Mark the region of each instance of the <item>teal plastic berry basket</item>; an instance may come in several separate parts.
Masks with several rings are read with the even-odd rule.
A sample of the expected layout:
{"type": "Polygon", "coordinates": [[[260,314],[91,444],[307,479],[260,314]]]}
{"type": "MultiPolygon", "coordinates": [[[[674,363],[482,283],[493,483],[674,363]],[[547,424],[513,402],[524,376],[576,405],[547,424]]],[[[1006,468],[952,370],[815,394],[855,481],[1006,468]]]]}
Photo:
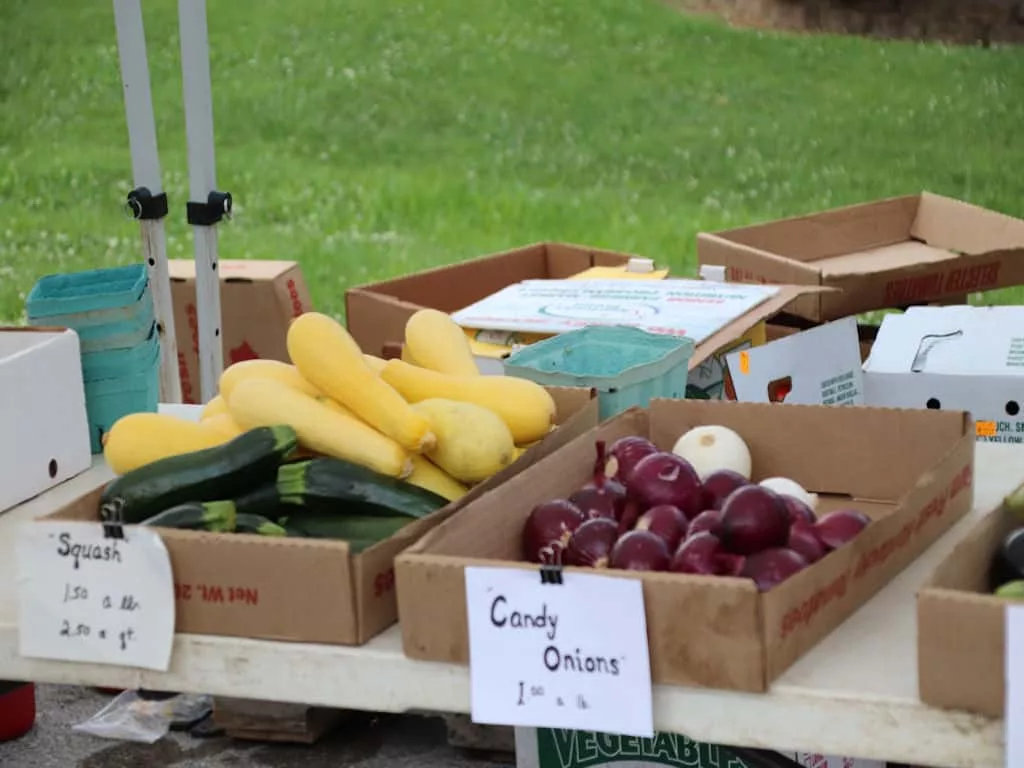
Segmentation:
{"type": "Polygon", "coordinates": [[[156,330],[156,325],[154,321],[150,327],[148,336],[140,343],[130,347],[98,350],[80,354],[84,381],[114,379],[142,371],[147,371],[152,364],[159,365],[159,337],[156,330]]]}
{"type": "Polygon", "coordinates": [[[143,301],[147,293],[148,279],[144,263],[118,267],[92,270],[74,273],[47,275],[40,279],[32,288],[26,300],[26,313],[30,321],[73,315],[93,315],[89,324],[127,319],[138,312],[138,304],[143,301]],[[98,318],[92,313],[109,312],[110,318],[98,318]]]}
{"type": "Polygon", "coordinates": [[[102,453],[102,438],[118,419],[130,413],[141,412],[157,412],[159,396],[159,355],[149,368],[129,375],[114,378],[85,381],[86,408],[90,431],[91,448],[93,454],[102,453]]]}
{"type": "Polygon", "coordinates": [[[605,420],[633,406],[646,407],[652,398],[685,398],[689,362],[694,350],[694,342],[690,338],[655,334],[628,326],[590,326],[582,329],[561,334],[527,346],[512,354],[505,360],[505,371],[507,375],[528,379],[546,386],[564,386],[594,388],[598,393],[600,419],[605,420]]]}

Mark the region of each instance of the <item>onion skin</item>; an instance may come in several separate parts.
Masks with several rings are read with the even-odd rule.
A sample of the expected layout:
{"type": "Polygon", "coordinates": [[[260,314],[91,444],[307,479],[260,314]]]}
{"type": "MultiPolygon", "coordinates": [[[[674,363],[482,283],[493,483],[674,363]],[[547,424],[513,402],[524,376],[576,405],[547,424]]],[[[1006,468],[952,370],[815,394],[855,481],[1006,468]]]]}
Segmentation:
{"type": "Polygon", "coordinates": [[[609,479],[604,481],[600,487],[594,484],[589,484],[569,497],[569,501],[578,506],[587,519],[604,518],[620,520],[626,504],[626,490],[618,481],[609,479]]]}
{"type": "Polygon", "coordinates": [[[792,525],[805,524],[813,525],[817,519],[813,510],[806,504],[798,498],[791,496],[782,494],[780,497],[785,505],[789,514],[792,525]]]}
{"type": "Polygon", "coordinates": [[[702,512],[691,520],[687,528],[686,539],[703,532],[711,533],[717,537],[719,534],[721,526],[721,511],[712,509],[702,512]]]}
{"type": "Polygon", "coordinates": [[[663,539],[649,531],[638,531],[634,530],[627,533],[618,540],[613,548],[609,567],[622,570],[645,571],[667,571],[670,561],[670,554],[663,539]]]}
{"type": "Polygon", "coordinates": [[[765,549],[785,547],[789,539],[790,525],[789,513],[779,496],[767,488],[753,485],[739,489],[730,495],[722,509],[720,536],[726,549],[736,554],[748,556],[765,549]]]}
{"type": "Polygon", "coordinates": [[[799,572],[808,566],[807,561],[798,553],[786,548],[770,548],[748,556],[741,575],[752,579],[761,592],[767,591],[799,572]]]}
{"type": "Polygon", "coordinates": [[[866,527],[870,524],[871,519],[858,510],[850,509],[833,511],[821,517],[814,525],[814,531],[820,541],[830,550],[837,549],[855,538],[866,527]]]}
{"type": "Polygon", "coordinates": [[[604,470],[605,477],[618,480],[628,487],[629,478],[634,468],[642,459],[658,450],[654,444],[645,438],[637,436],[628,436],[616,440],[608,450],[608,456],[604,470]]]}
{"type": "Polygon", "coordinates": [[[608,567],[611,552],[618,538],[617,522],[606,518],[596,518],[584,522],[572,535],[564,551],[562,561],[566,565],[599,568],[608,567]]]}
{"type": "Polygon", "coordinates": [[[689,538],[676,549],[670,564],[670,570],[677,573],[705,575],[719,575],[719,569],[717,557],[722,551],[721,544],[718,538],[709,532],[701,532],[689,538]]]}
{"type": "Polygon", "coordinates": [[[697,473],[689,463],[674,454],[666,452],[657,452],[642,459],[634,468],[627,486],[628,498],[644,509],[661,505],[670,505],[678,507],[689,520],[703,510],[703,489],[697,473]]]}
{"type": "Polygon", "coordinates": [[[647,530],[661,537],[670,551],[674,551],[686,534],[688,525],[687,518],[677,507],[670,505],[660,505],[648,509],[638,520],[634,530],[647,530]]]}
{"type": "Polygon", "coordinates": [[[568,543],[572,534],[585,520],[583,513],[574,504],[564,499],[556,499],[539,505],[532,510],[523,527],[523,554],[526,560],[533,562],[555,564],[560,563],[562,551],[568,543]]]}
{"type": "Polygon", "coordinates": [[[704,509],[720,510],[730,494],[739,488],[750,485],[750,481],[739,473],[728,469],[721,469],[713,472],[703,477],[702,482],[704,493],[704,509]]]}
{"type": "Polygon", "coordinates": [[[801,522],[791,526],[787,547],[801,555],[810,563],[819,562],[829,551],[818,537],[812,526],[805,522],[801,522]]]}

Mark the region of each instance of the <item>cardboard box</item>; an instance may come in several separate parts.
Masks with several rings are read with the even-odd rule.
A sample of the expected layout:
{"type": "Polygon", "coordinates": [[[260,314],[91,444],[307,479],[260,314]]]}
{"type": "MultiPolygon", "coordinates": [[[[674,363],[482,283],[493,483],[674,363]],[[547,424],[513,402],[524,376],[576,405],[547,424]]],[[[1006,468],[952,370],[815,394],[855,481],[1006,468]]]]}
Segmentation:
{"type": "Polygon", "coordinates": [[[975,417],[978,441],[1002,443],[1024,443],[1024,313],[1024,307],[915,307],[902,314],[888,315],[884,318],[870,356],[864,365],[865,400],[868,405],[884,407],[967,410],[975,417]]]}
{"type": "Polygon", "coordinates": [[[1024,283],[1024,221],[949,198],[926,193],[834,209],[820,213],[714,233],[698,233],[697,241],[699,265],[725,266],[729,281],[825,286],[841,289],[839,293],[803,297],[787,311],[818,322],[874,310],[903,307],[956,297],[963,303],[967,294],[1024,283]]]}
{"type": "MultiPolygon", "coordinates": [[[[407,276],[351,289],[346,292],[347,323],[349,330],[364,352],[381,356],[385,348],[402,344],[407,318],[420,308],[429,307],[450,313],[468,306],[512,284],[529,279],[565,279],[596,266],[622,266],[637,256],[559,243],[541,243],[407,276]]],[[[823,290],[812,286],[782,286],[778,294],[728,325],[698,345],[690,362],[691,385],[694,395],[720,398],[723,388],[722,350],[735,348],[737,344],[757,344],[763,337],[762,323],[797,301],[799,296],[823,290]]],[[[501,373],[497,367],[488,366],[486,373],[501,373]]]]}
{"type": "Polygon", "coordinates": [[[365,353],[380,355],[386,343],[402,343],[407,318],[421,308],[428,307],[451,313],[515,283],[530,279],[565,279],[596,266],[619,267],[627,265],[632,255],[568,244],[544,242],[351,289],[345,292],[347,328],[365,353]]]}
{"type": "MultiPolygon", "coordinates": [[[[175,580],[177,632],[287,641],[349,645],[361,645],[397,621],[393,558],[450,515],[592,428],[597,422],[597,403],[594,392],[584,389],[552,388],[559,428],[527,451],[517,462],[475,488],[462,499],[401,529],[393,536],[353,556],[343,541],[219,534],[188,530],[158,529],[170,555],[175,580]]],[[[51,515],[48,519],[99,520],[100,487],[51,515]]]]}
{"type": "MultiPolygon", "coordinates": [[[[247,359],[260,358],[289,362],[286,346],[286,334],[291,319],[312,309],[309,293],[299,265],[292,261],[220,260],[222,332],[225,366],[247,359]]],[[[199,403],[201,399],[198,366],[198,320],[195,302],[195,260],[169,260],[169,269],[183,403],[199,403]]]]}
{"type": "MultiPolygon", "coordinates": [[[[861,359],[862,363],[867,360],[878,332],[878,326],[857,323],[857,332],[861,359]]],[[[766,342],[774,341],[798,333],[808,328],[795,327],[777,323],[773,321],[765,326],[766,342]]]]}
{"type": "Polygon", "coordinates": [[[997,718],[1003,718],[1005,707],[1005,600],[990,595],[988,576],[993,557],[1009,532],[1024,525],[1020,519],[1002,507],[983,517],[939,565],[917,594],[919,696],[924,703],[936,707],[963,710],[997,718]]]}
{"type": "Polygon", "coordinates": [[[753,349],[730,353],[726,357],[736,399],[741,402],[782,403],[801,405],[831,405],[844,406],[864,404],[860,348],[855,317],[850,317],[778,339],[753,349]]]}
{"type": "Polygon", "coordinates": [[[767,593],[760,594],[750,580],[654,573],[615,572],[616,576],[643,580],[653,682],[759,692],[859,607],[971,508],[974,453],[973,422],[963,413],[732,403],[717,401],[654,400],[648,410],[631,409],[577,439],[485,496],[481,496],[395,560],[404,651],[410,658],[467,664],[468,654],[464,569],[467,565],[497,565],[527,569],[537,566],[519,562],[522,526],[535,504],[567,495],[591,479],[595,439],[611,441],[626,435],[646,435],[665,450],[692,426],[718,423],[742,434],[752,452],[755,478],[786,475],[822,496],[822,510],[853,505],[876,519],[854,541],[767,593]]]}
{"type": "Polygon", "coordinates": [[[0,392],[5,393],[0,399],[0,505],[1,513],[88,469],[91,464],[90,431],[87,417],[79,339],[75,331],[55,328],[0,327],[0,392]]]}

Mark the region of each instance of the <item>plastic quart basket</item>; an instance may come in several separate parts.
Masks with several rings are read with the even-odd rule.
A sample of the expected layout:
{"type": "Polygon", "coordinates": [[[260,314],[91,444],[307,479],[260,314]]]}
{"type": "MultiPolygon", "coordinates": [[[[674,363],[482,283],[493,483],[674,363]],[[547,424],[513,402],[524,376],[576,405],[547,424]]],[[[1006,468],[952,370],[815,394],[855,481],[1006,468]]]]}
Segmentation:
{"type": "Polygon", "coordinates": [[[59,317],[63,319],[70,315],[83,315],[84,324],[93,325],[132,319],[140,310],[143,314],[146,309],[148,278],[144,263],[124,266],[45,276],[34,285],[26,300],[26,313],[30,322],[59,317]]]}
{"type": "Polygon", "coordinates": [[[528,379],[543,385],[594,388],[598,393],[600,419],[605,420],[633,406],[646,407],[652,398],[685,398],[689,362],[694,350],[694,342],[690,338],[656,334],[625,326],[590,326],[582,329],[561,334],[527,346],[509,356],[505,361],[505,374],[528,379]]]}

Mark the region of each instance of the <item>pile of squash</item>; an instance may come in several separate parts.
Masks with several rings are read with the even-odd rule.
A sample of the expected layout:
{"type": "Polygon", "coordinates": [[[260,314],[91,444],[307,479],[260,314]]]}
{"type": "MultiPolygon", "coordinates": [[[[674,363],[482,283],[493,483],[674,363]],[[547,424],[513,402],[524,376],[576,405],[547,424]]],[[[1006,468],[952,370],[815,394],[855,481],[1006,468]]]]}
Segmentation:
{"type": "Polygon", "coordinates": [[[312,312],[297,317],[288,328],[287,347],[292,364],[269,360],[248,360],[229,366],[219,380],[219,394],[205,405],[198,423],[165,414],[142,413],[128,415],[117,421],[105,438],[104,453],[107,462],[118,475],[159,459],[220,445],[253,428],[286,424],[294,429],[304,453],[340,458],[413,484],[453,501],[516,460],[529,445],[545,436],[554,426],[555,404],[549,393],[536,383],[512,377],[480,375],[463,331],[445,313],[424,308],[409,317],[401,359],[387,360],[364,354],[344,327],[328,315],[312,312]]]}

